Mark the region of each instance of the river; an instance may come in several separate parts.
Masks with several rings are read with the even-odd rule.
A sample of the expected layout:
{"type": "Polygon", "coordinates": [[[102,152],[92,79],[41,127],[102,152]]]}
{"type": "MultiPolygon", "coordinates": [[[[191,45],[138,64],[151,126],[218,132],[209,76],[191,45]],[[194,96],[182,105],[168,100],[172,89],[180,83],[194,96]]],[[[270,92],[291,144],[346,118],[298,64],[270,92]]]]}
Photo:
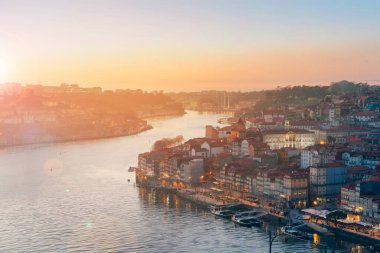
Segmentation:
{"type": "MultiPolygon", "coordinates": [[[[137,155],[150,149],[155,140],[165,137],[172,137],[182,134],[185,139],[204,135],[204,125],[214,124],[221,115],[209,114],[200,114],[190,111],[186,115],[178,117],[167,117],[148,120],[154,129],[136,135],[117,138],[46,145],[37,145],[0,149],[0,252],[268,252],[268,235],[265,228],[245,228],[236,226],[231,222],[213,217],[210,213],[172,195],[152,192],[134,186],[134,174],[127,171],[129,167],[137,164],[137,155]]],[[[273,252],[320,252],[314,243],[279,237],[274,241],[273,252]]],[[[348,248],[361,249],[361,247],[335,239],[326,240],[321,242],[329,244],[329,250],[334,249],[338,252],[348,248]]]]}

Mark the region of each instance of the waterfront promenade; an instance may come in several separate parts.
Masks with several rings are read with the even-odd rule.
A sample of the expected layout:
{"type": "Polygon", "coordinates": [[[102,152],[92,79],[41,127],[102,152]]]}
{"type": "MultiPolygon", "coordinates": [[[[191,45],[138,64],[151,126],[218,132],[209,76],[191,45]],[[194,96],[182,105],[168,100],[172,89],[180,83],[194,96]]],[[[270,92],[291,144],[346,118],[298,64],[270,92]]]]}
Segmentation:
{"type": "MultiPolygon", "coordinates": [[[[293,208],[288,216],[273,212],[272,207],[263,204],[259,205],[251,201],[241,198],[232,198],[226,195],[221,195],[217,196],[210,193],[210,189],[198,187],[198,188],[177,189],[175,192],[178,196],[200,206],[207,208],[211,205],[221,205],[232,202],[239,202],[252,207],[260,209],[267,212],[270,219],[277,219],[276,222],[280,221],[283,222],[291,222],[296,215],[300,212],[293,208]]],[[[333,236],[337,235],[352,240],[364,243],[369,245],[380,246],[380,231],[375,231],[367,233],[356,229],[340,226],[342,225],[336,226],[333,222],[321,219],[312,219],[308,221],[304,221],[308,228],[319,234],[330,236],[333,236]]],[[[171,187],[170,190],[174,190],[171,187]]]]}

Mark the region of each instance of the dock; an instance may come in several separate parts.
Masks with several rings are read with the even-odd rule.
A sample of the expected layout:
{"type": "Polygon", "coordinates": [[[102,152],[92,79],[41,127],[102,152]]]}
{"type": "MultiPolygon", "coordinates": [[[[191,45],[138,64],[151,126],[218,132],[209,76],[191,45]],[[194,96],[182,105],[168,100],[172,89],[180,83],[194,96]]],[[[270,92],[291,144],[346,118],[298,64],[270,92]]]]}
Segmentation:
{"type": "Polygon", "coordinates": [[[334,233],[331,232],[327,230],[327,229],[316,223],[305,222],[304,224],[309,228],[316,232],[318,234],[323,235],[334,236],[334,233]]]}

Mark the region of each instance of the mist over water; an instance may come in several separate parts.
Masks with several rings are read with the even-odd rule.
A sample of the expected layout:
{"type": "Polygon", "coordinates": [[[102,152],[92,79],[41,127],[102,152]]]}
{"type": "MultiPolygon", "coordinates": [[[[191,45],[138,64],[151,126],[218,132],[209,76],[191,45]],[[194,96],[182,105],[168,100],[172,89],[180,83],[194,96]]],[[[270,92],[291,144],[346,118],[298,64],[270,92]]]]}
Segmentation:
{"type": "MultiPolygon", "coordinates": [[[[155,128],[139,135],[102,140],[9,148],[0,151],[0,252],[268,252],[268,236],[265,228],[245,228],[236,226],[230,221],[213,217],[207,210],[200,209],[174,195],[163,194],[134,187],[134,173],[128,172],[128,168],[137,164],[137,153],[149,151],[155,141],[164,138],[172,138],[182,134],[185,139],[204,136],[204,125],[215,124],[220,115],[190,112],[182,117],[170,117],[149,120],[155,128]]],[[[278,238],[274,244],[273,252],[318,252],[317,248],[310,242],[278,238]]],[[[327,241],[331,248],[343,249],[349,245],[348,242],[327,241]]]]}

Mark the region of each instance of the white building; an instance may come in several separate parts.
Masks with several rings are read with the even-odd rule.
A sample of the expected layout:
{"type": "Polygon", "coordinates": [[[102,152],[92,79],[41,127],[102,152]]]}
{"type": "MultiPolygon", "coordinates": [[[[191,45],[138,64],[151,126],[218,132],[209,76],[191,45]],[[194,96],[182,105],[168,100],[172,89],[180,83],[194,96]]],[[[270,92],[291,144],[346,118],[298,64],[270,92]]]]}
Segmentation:
{"type": "Polygon", "coordinates": [[[329,146],[319,145],[314,145],[316,146],[312,146],[308,147],[300,152],[301,153],[300,166],[302,168],[307,168],[311,166],[315,166],[321,164],[330,163],[336,160],[336,151],[332,148],[327,147],[329,146]]]}
{"type": "Polygon", "coordinates": [[[215,141],[211,142],[205,141],[205,142],[201,144],[201,148],[207,150],[208,150],[209,154],[208,157],[211,157],[216,156],[219,154],[224,153],[224,144],[223,142],[219,142],[215,141]]]}
{"type": "Polygon", "coordinates": [[[363,164],[363,156],[359,154],[351,154],[348,152],[344,152],[342,155],[342,160],[346,163],[344,164],[350,167],[361,165],[363,164]]]}
{"type": "Polygon", "coordinates": [[[294,129],[290,131],[281,129],[274,129],[272,130],[268,130],[263,133],[263,142],[267,144],[272,149],[280,149],[286,147],[290,147],[300,149],[310,146],[315,144],[315,137],[314,133],[306,130],[298,129],[294,129]]]}

